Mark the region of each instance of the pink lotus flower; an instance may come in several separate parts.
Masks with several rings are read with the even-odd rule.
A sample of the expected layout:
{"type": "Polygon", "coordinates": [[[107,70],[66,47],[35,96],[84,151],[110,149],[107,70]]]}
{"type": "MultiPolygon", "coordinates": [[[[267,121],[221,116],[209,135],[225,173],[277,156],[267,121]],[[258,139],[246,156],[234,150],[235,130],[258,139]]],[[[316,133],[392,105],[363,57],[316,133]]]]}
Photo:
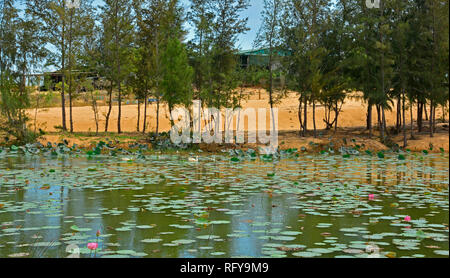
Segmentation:
{"type": "Polygon", "coordinates": [[[96,235],[98,238],[101,234],[100,230],[97,230],[96,235]]]}
{"type": "Polygon", "coordinates": [[[374,194],[369,194],[368,197],[369,200],[374,200],[375,196],[374,194]]]}
{"type": "Polygon", "coordinates": [[[91,242],[87,244],[87,248],[91,250],[96,250],[98,247],[98,243],[94,242],[91,242]]]}
{"type": "Polygon", "coordinates": [[[404,221],[408,221],[407,222],[411,221],[411,217],[409,216],[405,216],[404,221]]]}

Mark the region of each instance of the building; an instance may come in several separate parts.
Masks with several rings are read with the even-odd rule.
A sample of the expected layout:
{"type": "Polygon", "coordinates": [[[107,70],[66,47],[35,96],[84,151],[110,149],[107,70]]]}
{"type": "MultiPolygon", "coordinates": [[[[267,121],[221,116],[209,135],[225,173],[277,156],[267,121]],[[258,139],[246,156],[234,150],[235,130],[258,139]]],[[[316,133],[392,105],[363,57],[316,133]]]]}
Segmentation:
{"type": "MultiPolygon", "coordinates": [[[[236,54],[239,56],[239,60],[241,68],[247,68],[251,66],[264,67],[268,68],[269,62],[269,48],[262,48],[260,49],[256,49],[240,51],[236,54]]],[[[290,56],[290,51],[278,50],[276,54],[272,57],[274,58],[272,69],[275,70],[281,66],[280,57],[290,56]]]]}
{"type": "MultiPolygon", "coordinates": [[[[43,76],[44,78],[41,84],[41,91],[56,90],[56,85],[62,82],[62,76],[63,74],[59,71],[52,72],[48,72],[41,74],[35,74],[31,76],[43,76]]],[[[92,72],[88,72],[72,71],[73,76],[77,79],[82,75],[88,80],[92,80],[91,81],[95,89],[102,89],[105,87],[105,83],[104,79],[99,77],[98,74],[92,72]]],[[[66,84],[68,82],[66,79],[66,84]]],[[[84,91],[84,88],[81,89],[84,91]]]]}

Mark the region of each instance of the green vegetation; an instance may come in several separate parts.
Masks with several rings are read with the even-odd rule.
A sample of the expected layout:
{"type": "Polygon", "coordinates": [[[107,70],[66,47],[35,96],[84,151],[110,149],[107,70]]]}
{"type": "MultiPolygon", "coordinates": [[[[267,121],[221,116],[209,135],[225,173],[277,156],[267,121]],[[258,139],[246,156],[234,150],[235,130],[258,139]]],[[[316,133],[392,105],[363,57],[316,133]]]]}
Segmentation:
{"type": "Polygon", "coordinates": [[[413,155],[402,153],[406,159],[400,160],[395,152],[386,151],[384,160],[364,153],[356,154],[354,148],[340,149],[349,156],[305,154],[296,157],[297,149],[281,151],[269,156],[259,154],[254,150],[230,150],[226,153],[204,155],[199,151],[161,153],[139,144],[130,144],[127,150],[107,140],[96,142],[89,151],[65,143],[45,145],[31,144],[19,147],[0,148],[0,170],[2,174],[2,194],[0,198],[0,213],[2,217],[0,234],[1,238],[18,237],[0,247],[0,257],[65,257],[74,254],[65,247],[75,243],[82,258],[97,257],[177,257],[188,252],[193,257],[224,257],[239,256],[266,257],[342,257],[365,258],[373,254],[367,248],[369,244],[380,247],[379,257],[448,257],[448,154],[413,155]],[[86,247],[93,242],[99,243],[95,253],[86,247]],[[26,198],[32,192],[36,197],[30,200],[26,198]],[[283,217],[273,219],[274,211],[283,217]],[[60,221],[47,222],[49,219],[64,219],[60,221]],[[37,152],[43,160],[35,160],[37,152]],[[245,248],[240,248],[243,242],[247,244],[245,248]]]}
{"type": "MultiPolygon", "coordinates": [[[[176,105],[184,105],[189,108],[192,98],[192,92],[191,85],[193,73],[193,69],[189,66],[186,52],[183,45],[177,38],[174,38],[169,40],[166,48],[162,56],[162,71],[161,90],[163,94],[162,100],[166,102],[168,106],[170,115],[176,105]]],[[[171,115],[171,125],[174,125],[174,120],[171,115]]]]}

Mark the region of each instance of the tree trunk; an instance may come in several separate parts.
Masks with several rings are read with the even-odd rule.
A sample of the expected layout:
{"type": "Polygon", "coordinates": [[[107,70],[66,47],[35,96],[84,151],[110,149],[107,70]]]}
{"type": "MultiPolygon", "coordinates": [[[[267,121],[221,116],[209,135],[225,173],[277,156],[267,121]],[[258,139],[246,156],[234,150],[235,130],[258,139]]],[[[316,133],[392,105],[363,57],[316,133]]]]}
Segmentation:
{"type": "Polygon", "coordinates": [[[405,108],[405,93],[403,89],[402,92],[402,122],[403,140],[403,148],[406,148],[407,144],[406,131],[406,125],[405,108]]]}
{"type": "Polygon", "coordinates": [[[434,111],[433,106],[434,108],[434,103],[433,99],[431,99],[430,106],[430,115],[429,119],[430,133],[430,137],[433,137],[434,136],[433,123],[433,117],[434,111]]]}
{"type": "Polygon", "coordinates": [[[148,81],[146,78],[145,82],[145,86],[144,101],[144,112],[143,127],[142,132],[144,135],[146,131],[147,119],[147,111],[148,93],[148,81]]]}
{"type": "MultiPolygon", "coordinates": [[[[236,135],[235,137],[236,139],[239,131],[240,124],[240,120],[241,108],[240,110],[239,108],[238,113],[236,128],[236,135]]],[[[239,101],[239,107],[241,107],[240,100],[239,101]]],[[[192,127],[190,128],[193,128],[193,123],[192,121],[192,127]]],[[[231,119],[231,123],[233,120],[234,119],[231,119]]],[[[193,117],[190,118],[193,119],[193,117]]],[[[236,141],[235,139],[234,141],[236,141]]]]}
{"type": "Polygon", "coordinates": [[[105,133],[109,131],[108,130],[109,121],[112,109],[112,95],[113,85],[112,80],[111,82],[108,94],[109,96],[109,106],[108,111],[106,116],[105,127],[105,133]]]}
{"type": "Polygon", "coordinates": [[[381,133],[381,116],[380,105],[377,104],[376,106],[377,116],[377,122],[378,128],[380,131],[381,133]]]}
{"type": "Polygon", "coordinates": [[[437,109],[436,105],[433,110],[433,131],[435,134],[436,130],[436,107],[437,109]]]}
{"type": "Polygon", "coordinates": [[[435,104],[432,108],[433,113],[432,114],[432,125],[433,135],[436,131],[436,118],[435,120],[436,116],[436,106],[435,104]]]}
{"type": "Polygon", "coordinates": [[[169,113],[169,117],[171,128],[175,125],[174,122],[174,118],[173,120],[172,115],[173,105],[169,104],[168,105],[169,113]]]}
{"type": "MultiPolygon", "coordinates": [[[[436,22],[435,5],[435,1],[432,1],[432,18],[433,16],[432,23],[432,38],[433,44],[432,42],[433,48],[432,56],[431,71],[433,76],[439,75],[435,73],[435,69],[436,46],[439,45],[437,41],[436,32],[436,22]]],[[[434,129],[435,107],[434,97],[435,93],[434,86],[435,85],[434,80],[431,82],[430,109],[430,121],[429,126],[430,124],[430,137],[434,137],[434,129]]]]}
{"type": "Polygon", "coordinates": [[[144,135],[146,131],[147,119],[147,107],[148,99],[147,95],[145,95],[144,104],[144,112],[143,129],[143,130],[144,135]]]}
{"type": "Polygon", "coordinates": [[[304,111],[303,132],[303,137],[306,137],[307,127],[307,97],[305,93],[304,95],[304,109],[303,113],[304,111]]]}
{"type": "Polygon", "coordinates": [[[121,92],[121,86],[119,81],[118,88],[118,124],[117,122],[118,132],[119,134],[122,133],[121,128],[121,103],[122,99],[121,92]]]}
{"type": "Polygon", "coordinates": [[[138,101],[137,110],[138,111],[137,116],[137,132],[140,132],[140,105],[141,103],[139,99],[136,101],[138,101]]]}
{"type": "Polygon", "coordinates": [[[312,98],[313,110],[313,116],[312,114],[313,120],[313,126],[314,130],[313,135],[315,139],[317,136],[316,128],[315,115],[315,98],[314,93],[312,98]]]}
{"type": "MultiPolygon", "coordinates": [[[[382,95],[384,101],[385,98],[385,92],[386,94],[385,86],[384,57],[384,51],[382,48],[381,59],[381,97],[382,95]]],[[[381,114],[382,119],[380,131],[381,133],[381,138],[384,143],[385,137],[385,121],[384,106],[384,102],[381,103],[383,104],[380,104],[381,114]]],[[[384,37],[382,31],[383,30],[380,25],[380,37],[381,45],[384,45],[384,37]]],[[[384,12],[384,8],[383,6],[384,2],[382,2],[380,7],[381,13],[381,18],[383,18],[384,12]]]]}
{"type": "Polygon", "coordinates": [[[385,136],[388,136],[388,133],[386,127],[386,123],[385,110],[383,106],[381,107],[382,117],[382,138],[383,142],[385,140],[385,136]]]}
{"type": "Polygon", "coordinates": [[[369,138],[373,137],[372,136],[372,105],[369,100],[367,111],[367,120],[366,122],[367,128],[369,131],[369,138]]]}
{"type": "Polygon", "coordinates": [[[98,108],[95,96],[94,97],[93,91],[90,91],[91,100],[92,102],[92,106],[94,114],[94,118],[96,126],[96,135],[98,135],[99,127],[99,119],[98,108]]]}
{"type": "MultiPolygon", "coordinates": [[[[72,111],[72,92],[71,94],[72,87],[70,83],[69,88],[69,115],[70,129],[70,133],[73,133],[73,128],[72,111]]],[[[70,82],[71,84],[71,81],[70,82]]]]}
{"type": "Polygon", "coordinates": [[[156,136],[158,136],[159,132],[159,108],[160,104],[159,101],[159,97],[157,100],[157,109],[156,113],[157,111],[156,120],[156,136]]]}
{"type": "Polygon", "coordinates": [[[70,129],[70,133],[73,133],[73,129],[72,106],[72,79],[72,23],[73,13],[73,9],[71,9],[70,14],[69,34],[69,117],[70,129]]]}
{"type": "Polygon", "coordinates": [[[336,100],[335,113],[335,133],[337,132],[338,124],[338,120],[340,109],[339,107],[338,109],[338,104],[336,100]]]}
{"type": "MultiPolygon", "coordinates": [[[[99,118],[98,109],[97,107],[95,113],[96,129],[96,135],[98,135],[99,129],[99,118]]],[[[97,106],[97,104],[94,105],[97,106]]]]}
{"type": "Polygon", "coordinates": [[[302,118],[302,96],[300,96],[298,100],[299,101],[298,110],[298,116],[300,127],[299,133],[301,136],[302,132],[303,125],[302,118]]]}
{"type": "Polygon", "coordinates": [[[61,46],[61,52],[62,70],[61,68],[62,74],[62,83],[61,98],[62,118],[62,128],[65,132],[67,130],[66,121],[65,102],[65,27],[64,22],[62,27],[61,46]]]}
{"type": "Polygon", "coordinates": [[[276,127],[275,126],[275,119],[273,109],[273,83],[272,64],[272,48],[270,45],[269,66],[269,99],[271,115],[270,117],[272,117],[272,128],[275,132],[276,127]]]}
{"type": "Polygon", "coordinates": [[[413,103],[411,99],[410,103],[411,101],[410,106],[410,123],[411,135],[411,139],[414,139],[413,123],[413,103]]]}
{"type": "Polygon", "coordinates": [[[422,132],[422,125],[423,109],[423,102],[419,101],[421,102],[418,102],[417,115],[417,119],[418,131],[419,133],[422,132]]]}
{"type": "MultiPolygon", "coordinates": [[[[156,126],[156,137],[159,137],[159,115],[160,101],[159,82],[158,77],[157,75],[156,83],[157,97],[156,95],[157,103],[157,107],[156,126]]],[[[159,59],[159,41],[160,40],[156,39],[156,72],[159,73],[160,69],[159,64],[160,60],[159,59]]],[[[158,38],[159,37],[159,33],[157,28],[156,31],[156,36],[154,37],[158,38]]]]}
{"type": "MultiPolygon", "coordinates": [[[[114,35],[115,43],[115,61],[117,69],[116,82],[117,82],[118,94],[118,112],[117,131],[120,135],[121,131],[121,97],[122,99],[121,92],[121,61],[119,43],[119,35],[120,35],[117,30],[118,30],[118,21],[116,21],[114,31],[115,31],[114,35]]],[[[115,15],[117,19],[118,13],[118,6],[119,2],[117,0],[115,3],[115,15]]]]}
{"type": "Polygon", "coordinates": [[[397,106],[396,123],[396,130],[397,134],[399,132],[402,125],[402,114],[401,116],[402,110],[401,106],[402,102],[401,99],[401,95],[399,95],[397,101],[397,106]]]}
{"type": "Polygon", "coordinates": [[[38,92],[36,101],[36,105],[34,119],[34,133],[36,133],[37,129],[37,115],[39,106],[40,96],[40,77],[38,77],[38,92]]]}

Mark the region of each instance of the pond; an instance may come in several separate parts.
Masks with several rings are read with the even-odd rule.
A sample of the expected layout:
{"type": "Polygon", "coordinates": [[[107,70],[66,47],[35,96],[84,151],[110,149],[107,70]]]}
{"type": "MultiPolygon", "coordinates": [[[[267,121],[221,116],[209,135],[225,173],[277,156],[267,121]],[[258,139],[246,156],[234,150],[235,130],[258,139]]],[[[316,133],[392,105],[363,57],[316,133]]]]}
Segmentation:
{"type": "Polygon", "coordinates": [[[449,190],[449,154],[406,153],[401,157],[395,153],[386,153],[385,157],[365,154],[347,156],[327,154],[302,154],[269,160],[253,155],[232,158],[227,154],[162,154],[106,156],[64,155],[23,155],[19,153],[3,153],[0,157],[0,257],[106,257],[142,257],[147,258],[170,257],[295,257],[449,257],[449,190]],[[99,243],[95,252],[86,247],[89,242],[99,243]]]}

